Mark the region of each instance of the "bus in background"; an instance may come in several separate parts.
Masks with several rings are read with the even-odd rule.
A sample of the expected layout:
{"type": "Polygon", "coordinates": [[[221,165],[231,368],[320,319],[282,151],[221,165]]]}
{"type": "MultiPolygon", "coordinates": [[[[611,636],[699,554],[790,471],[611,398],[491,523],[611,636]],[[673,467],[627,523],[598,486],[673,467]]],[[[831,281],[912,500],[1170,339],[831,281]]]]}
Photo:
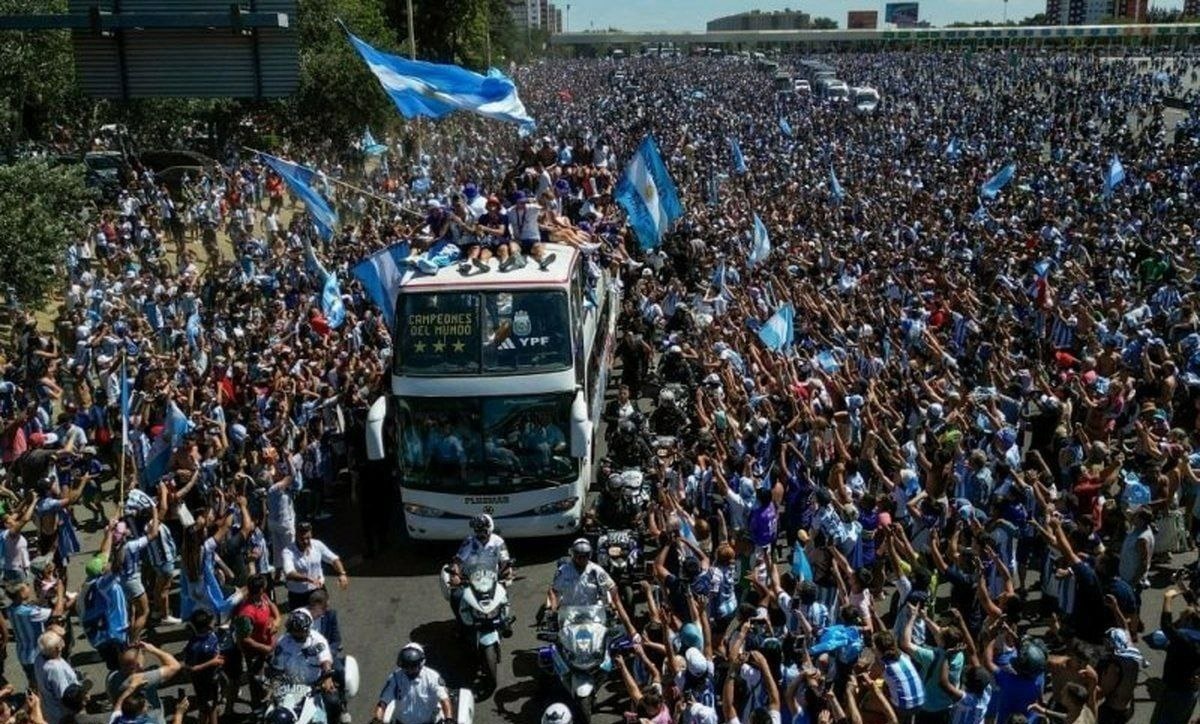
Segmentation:
{"type": "Polygon", "coordinates": [[[619,299],[602,270],[597,278],[582,255],[574,248],[547,243],[546,251],[557,256],[544,272],[532,261],[523,269],[500,273],[493,258],[487,271],[461,275],[452,267],[433,275],[404,272],[396,302],[391,396],[376,399],[368,415],[367,446],[369,459],[391,458],[398,472],[406,531],[416,539],[457,540],[468,534],[468,519],[483,512],[493,516],[498,532],[510,538],[565,535],[578,530],[593,469],[593,433],[601,412],[611,359],[619,299]]]}

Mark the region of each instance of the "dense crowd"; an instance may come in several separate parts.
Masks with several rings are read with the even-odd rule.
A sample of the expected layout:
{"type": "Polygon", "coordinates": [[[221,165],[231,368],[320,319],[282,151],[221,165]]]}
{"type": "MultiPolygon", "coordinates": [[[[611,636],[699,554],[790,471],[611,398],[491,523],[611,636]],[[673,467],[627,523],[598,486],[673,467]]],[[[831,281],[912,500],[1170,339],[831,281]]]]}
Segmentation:
{"type": "MultiPolygon", "coordinates": [[[[841,55],[826,58],[848,81],[876,86],[885,100],[873,114],[804,94],[774,94],[770,75],[734,59],[544,61],[515,73],[539,129],[532,137],[460,116],[390,140],[382,160],[332,146],[278,151],[319,171],[314,182],[341,213],[337,234],[322,240],[280,179],[253,157],[236,152],[173,195],[147,172],[129,178],[116,203],[67,249],[63,311],[50,329],[28,314],[0,382],[7,638],[14,645],[4,674],[32,693],[4,721],[109,721],[84,709],[88,699],[123,722],[166,721],[160,687],[187,675],[195,695],[173,711],[206,721],[262,701],[262,673],[281,653],[319,639],[332,651],[315,665],[336,670],[341,638],[326,592],[326,572],[350,586],[339,557],[311,533],[361,466],[365,407],[387,388],[391,332],[347,270],[358,260],[399,240],[463,256],[538,257],[540,241],[573,244],[623,292],[617,360],[622,391],[608,410],[609,446],[643,468],[655,492],[642,521],[658,540],[654,572],[623,619],[635,644],[614,663],[635,719],[654,722],[906,722],[1131,721],[1147,645],[1167,648],[1151,722],[1189,722],[1200,690],[1200,613],[1188,564],[1200,523],[1200,310],[1196,298],[1200,131],[1194,62],[979,52],[841,55]],[[633,236],[611,195],[625,161],[647,133],[656,138],[688,212],[659,246],[633,236]],[[795,309],[794,345],[772,353],[756,334],[783,303],[795,309]],[[86,640],[111,672],[94,694],[68,658],[86,640]],[[86,562],[86,580],[67,580],[67,564],[89,527],[104,543],[86,562]],[[326,270],[341,277],[345,320],[329,320],[320,299],[326,270]],[[646,430],[680,437],[676,454],[651,460],[641,442],[646,430]],[[979,185],[1009,161],[1017,178],[993,200],[980,199],[979,185]],[[770,232],[771,256],[748,265],[754,213],[770,232]],[[1169,130],[1162,100],[1167,92],[1190,100],[1194,113],[1169,130]],[[154,645],[162,629],[187,621],[189,642],[174,654],[154,645]],[[1109,194],[1101,180],[1117,154],[1128,177],[1109,194]],[[1161,611],[1140,609],[1147,588],[1168,586],[1161,611]],[[728,139],[738,138],[748,170],[734,171],[728,139]]],[[[367,555],[386,551],[393,492],[385,485],[358,488],[367,555]]],[[[342,706],[331,679],[325,699],[335,716],[342,706]]]]}

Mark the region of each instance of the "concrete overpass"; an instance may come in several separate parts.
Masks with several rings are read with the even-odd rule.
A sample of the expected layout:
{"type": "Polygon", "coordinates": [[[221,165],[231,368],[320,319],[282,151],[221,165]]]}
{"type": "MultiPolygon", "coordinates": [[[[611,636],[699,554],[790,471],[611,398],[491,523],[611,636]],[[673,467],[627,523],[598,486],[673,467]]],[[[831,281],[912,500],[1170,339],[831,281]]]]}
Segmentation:
{"type": "Polygon", "coordinates": [[[718,48],[727,51],[778,49],[792,51],[825,51],[958,46],[996,47],[1022,46],[1041,47],[1110,47],[1155,45],[1188,46],[1200,43],[1200,24],[1181,24],[1142,25],[1054,26],[890,29],[886,30],[784,30],[689,32],[578,32],[558,34],[550,37],[549,44],[570,54],[597,55],[618,48],[635,55],[644,48],[669,44],[686,52],[699,47],[718,48]]]}

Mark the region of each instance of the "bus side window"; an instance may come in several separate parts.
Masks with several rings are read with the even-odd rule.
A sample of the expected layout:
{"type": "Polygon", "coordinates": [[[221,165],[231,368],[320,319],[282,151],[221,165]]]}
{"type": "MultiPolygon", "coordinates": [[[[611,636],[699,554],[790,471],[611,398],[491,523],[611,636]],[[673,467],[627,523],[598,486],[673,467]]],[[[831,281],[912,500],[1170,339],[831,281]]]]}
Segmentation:
{"type": "Polygon", "coordinates": [[[583,347],[582,334],[585,312],[583,300],[582,281],[584,262],[581,262],[576,268],[572,281],[570,294],[572,314],[574,318],[571,323],[574,366],[576,373],[576,385],[585,385],[584,371],[587,365],[587,360],[583,359],[583,347]]]}

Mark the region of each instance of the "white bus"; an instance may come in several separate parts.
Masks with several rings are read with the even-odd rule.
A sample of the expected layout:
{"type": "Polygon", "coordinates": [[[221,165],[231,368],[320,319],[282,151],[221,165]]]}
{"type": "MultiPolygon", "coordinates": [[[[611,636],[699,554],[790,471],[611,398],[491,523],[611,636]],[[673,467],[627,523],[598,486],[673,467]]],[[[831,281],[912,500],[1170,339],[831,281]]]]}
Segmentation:
{"type": "Polygon", "coordinates": [[[494,517],[498,532],[510,538],[565,535],[578,530],[593,469],[593,431],[601,414],[620,302],[604,274],[589,283],[585,259],[572,247],[546,244],[557,257],[544,271],[531,261],[522,269],[501,273],[492,259],[489,271],[464,276],[452,267],[430,276],[407,271],[401,282],[395,308],[394,355],[390,397],[375,401],[368,418],[368,457],[394,460],[401,486],[405,527],[413,539],[456,540],[469,534],[469,518],[483,512],[494,517]]]}

